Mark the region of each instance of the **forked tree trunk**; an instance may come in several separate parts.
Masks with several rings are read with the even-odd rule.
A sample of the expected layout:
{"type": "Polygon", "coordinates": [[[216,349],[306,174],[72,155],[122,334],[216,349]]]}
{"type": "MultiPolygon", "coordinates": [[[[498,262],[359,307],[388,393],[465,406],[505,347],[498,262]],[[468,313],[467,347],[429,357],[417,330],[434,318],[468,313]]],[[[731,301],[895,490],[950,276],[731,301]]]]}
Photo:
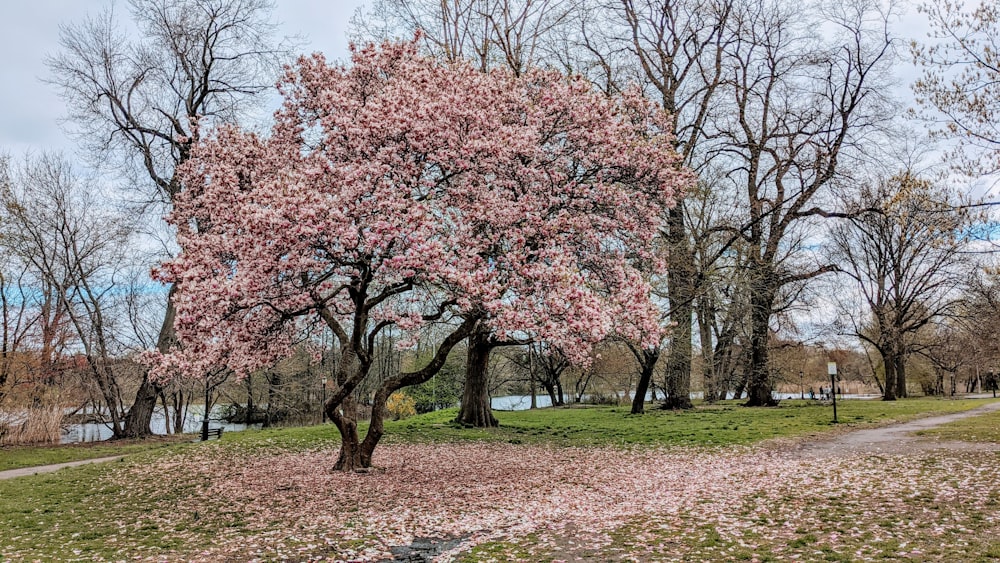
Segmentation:
{"type": "Polygon", "coordinates": [[[473,427],[498,427],[498,422],[492,413],[488,384],[488,369],[489,357],[492,347],[488,331],[479,329],[472,333],[469,338],[467,357],[466,376],[459,414],[456,421],[463,425],[473,427]]]}

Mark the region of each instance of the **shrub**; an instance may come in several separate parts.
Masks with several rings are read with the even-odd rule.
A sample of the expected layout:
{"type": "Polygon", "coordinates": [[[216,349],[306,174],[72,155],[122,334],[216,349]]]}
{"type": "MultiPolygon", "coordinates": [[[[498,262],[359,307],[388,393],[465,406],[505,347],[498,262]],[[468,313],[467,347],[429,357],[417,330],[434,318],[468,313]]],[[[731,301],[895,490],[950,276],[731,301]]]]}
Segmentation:
{"type": "Polygon", "coordinates": [[[396,392],[391,395],[386,403],[386,407],[393,420],[401,420],[416,415],[416,404],[413,398],[402,392],[396,392]]]}

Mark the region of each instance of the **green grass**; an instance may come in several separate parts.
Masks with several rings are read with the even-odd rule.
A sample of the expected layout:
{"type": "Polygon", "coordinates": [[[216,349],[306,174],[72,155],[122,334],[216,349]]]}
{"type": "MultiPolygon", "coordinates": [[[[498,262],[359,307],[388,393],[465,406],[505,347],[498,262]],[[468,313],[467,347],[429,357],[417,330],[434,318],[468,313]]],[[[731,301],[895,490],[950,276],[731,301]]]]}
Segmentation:
{"type": "MultiPolygon", "coordinates": [[[[573,446],[638,444],[720,446],[749,444],[773,438],[800,436],[829,431],[833,428],[832,407],[809,401],[786,401],[776,408],[750,409],[730,401],[712,405],[703,405],[690,411],[665,411],[653,408],[643,415],[630,415],[628,407],[581,407],[495,413],[500,425],[498,429],[479,429],[463,428],[454,424],[455,410],[444,410],[404,420],[386,423],[386,440],[406,442],[423,441],[449,442],[473,440],[518,443],[547,443],[573,446]]],[[[908,420],[927,414],[957,412],[985,404],[984,400],[953,400],[921,398],[890,402],[863,400],[838,402],[839,427],[852,427],[908,420]]]]}
{"type": "MultiPolygon", "coordinates": [[[[35,558],[43,560],[120,560],[154,556],[191,544],[190,539],[175,537],[176,530],[162,530],[157,523],[161,512],[172,510],[177,499],[197,493],[195,482],[189,490],[148,487],[125,488],[108,480],[107,475],[122,463],[151,464],[162,458],[164,453],[180,451],[190,446],[177,445],[157,452],[147,450],[119,462],[74,467],[51,473],[0,481],[0,527],[4,530],[0,544],[0,560],[4,560],[3,549],[29,549],[35,558]]],[[[210,530],[192,526],[188,534],[202,534],[206,542],[211,541],[210,530]]]]}
{"type": "Polygon", "coordinates": [[[54,464],[120,455],[125,455],[159,449],[176,443],[181,440],[191,439],[191,436],[170,436],[138,441],[104,442],[58,445],[34,446],[8,446],[0,447],[0,471],[54,464]]]}
{"type": "Polygon", "coordinates": [[[1000,411],[995,411],[990,413],[960,420],[929,430],[917,432],[917,435],[940,440],[953,441],[982,442],[1000,443],[1000,411]]]}

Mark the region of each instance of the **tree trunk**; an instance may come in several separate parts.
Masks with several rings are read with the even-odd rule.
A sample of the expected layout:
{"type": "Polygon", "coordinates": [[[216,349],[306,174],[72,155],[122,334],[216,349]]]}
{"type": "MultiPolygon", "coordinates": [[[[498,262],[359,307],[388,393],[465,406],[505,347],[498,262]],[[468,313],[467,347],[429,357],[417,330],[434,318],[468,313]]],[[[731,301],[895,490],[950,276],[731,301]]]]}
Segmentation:
{"type": "Polygon", "coordinates": [[[274,421],[272,419],[277,414],[274,410],[277,394],[278,387],[281,385],[281,376],[276,372],[271,372],[266,374],[266,378],[268,382],[268,400],[264,420],[262,427],[268,428],[272,426],[274,421]]]}
{"type": "Polygon", "coordinates": [[[528,350],[528,358],[529,370],[530,390],[531,396],[530,409],[537,409],[537,390],[536,379],[534,373],[534,366],[532,362],[532,357],[531,348],[529,345],[528,350]]]}
{"type": "MultiPolygon", "coordinates": [[[[129,409],[124,422],[124,433],[127,438],[143,438],[152,435],[151,421],[157,397],[163,388],[148,379],[148,370],[143,373],[143,379],[132,405],[129,409]]],[[[166,354],[176,341],[174,329],[175,309],[173,301],[177,286],[171,285],[168,294],[166,310],[157,341],[157,350],[162,354],[166,354]]]]}
{"type": "Polygon", "coordinates": [[[694,259],[689,245],[685,228],[683,208],[680,204],[669,210],[668,221],[668,237],[670,257],[670,268],[667,275],[670,319],[673,324],[666,368],[666,398],[662,408],[671,409],[692,409],[691,399],[692,323],[694,283],[694,259]]]}
{"type": "Polygon", "coordinates": [[[171,421],[172,422],[168,405],[167,398],[165,393],[161,391],[159,397],[164,413],[164,420],[165,434],[170,435],[170,434],[179,433],[174,431],[176,427],[175,425],[172,429],[171,421]]]}
{"type": "Polygon", "coordinates": [[[558,405],[555,387],[552,383],[548,383],[542,380],[542,386],[548,396],[549,396],[551,405],[554,406],[558,406],[558,405]]]}
{"type": "Polygon", "coordinates": [[[909,395],[907,394],[906,375],[906,355],[901,350],[897,352],[896,365],[896,394],[897,398],[905,398],[909,395]]]}
{"type": "MultiPolygon", "coordinates": [[[[422,369],[415,372],[402,373],[383,381],[374,396],[368,431],[363,441],[359,442],[357,428],[357,406],[353,395],[349,393],[337,405],[337,394],[329,398],[324,407],[327,414],[340,431],[342,442],[338,460],[334,467],[334,471],[356,471],[370,468],[374,450],[384,434],[383,422],[386,414],[386,402],[393,392],[406,387],[426,383],[441,369],[448,355],[455,345],[469,336],[478,320],[474,318],[467,318],[459,328],[444,339],[430,363],[422,369]]],[[[348,378],[343,366],[350,366],[356,362],[344,360],[341,364],[342,368],[337,375],[338,385],[344,385],[349,380],[358,378],[348,378]]],[[[358,362],[354,369],[361,370],[358,374],[366,375],[371,365],[358,362]]],[[[344,352],[345,357],[353,354],[348,350],[344,352]]]]}
{"type": "Polygon", "coordinates": [[[773,406],[777,404],[772,395],[771,381],[769,367],[769,340],[770,332],[769,321],[773,303],[773,293],[771,289],[770,276],[761,276],[753,282],[760,284],[752,293],[751,300],[751,321],[750,354],[747,388],[748,400],[744,405],[753,407],[762,406],[773,406]]]}
{"type": "Polygon", "coordinates": [[[646,395],[647,393],[654,369],[660,353],[659,348],[653,349],[643,349],[642,354],[641,371],[635,394],[632,403],[631,414],[643,414],[646,395]]]}
{"type": "Polygon", "coordinates": [[[333,421],[341,435],[341,446],[337,462],[334,466],[334,471],[353,471],[371,466],[371,451],[365,455],[359,439],[357,428],[357,405],[353,396],[349,395],[341,403],[339,408],[333,407],[328,403],[325,407],[329,418],[333,421]]]}
{"type": "Polygon", "coordinates": [[[460,410],[456,421],[464,426],[479,427],[497,427],[498,423],[492,413],[488,385],[488,369],[489,357],[492,347],[488,330],[478,329],[469,336],[466,371],[466,376],[460,410]]]}
{"type": "Polygon", "coordinates": [[[255,407],[253,397],[253,392],[252,375],[248,374],[245,379],[245,383],[247,391],[247,403],[245,413],[246,413],[244,423],[249,424],[255,419],[255,407]]]}
{"type": "Polygon", "coordinates": [[[885,374],[884,376],[885,380],[883,396],[883,401],[893,401],[897,398],[895,388],[897,380],[896,371],[897,364],[895,354],[892,349],[891,343],[885,350],[879,350],[882,357],[885,374]]]}
{"type": "Polygon", "coordinates": [[[702,360],[703,394],[705,402],[712,403],[716,401],[718,390],[718,384],[716,380],[714,366],[715,362],[712,338],[712,328],[711,319],[714,315],[707,297],[703,295],[699,298],[697,310],[702,360]]]}

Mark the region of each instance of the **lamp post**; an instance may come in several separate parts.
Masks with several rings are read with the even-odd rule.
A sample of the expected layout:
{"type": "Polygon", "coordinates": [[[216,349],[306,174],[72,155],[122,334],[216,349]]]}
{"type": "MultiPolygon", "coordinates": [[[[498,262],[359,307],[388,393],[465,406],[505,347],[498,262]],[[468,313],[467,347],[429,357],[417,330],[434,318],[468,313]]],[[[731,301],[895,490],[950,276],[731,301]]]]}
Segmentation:
{"type": "Polygon", "coordinates": [[[321,378],[322,388],[322,400],[321,411],[322,423],[326,423],[326,415],[325,408],[326,398],[327,376],[325,375],[321,378]]]}
{"type": "Polygon", "coordinates": [[[836,384],[837,366],[836,362],[828,362],[828,374],[830,375],[831,385],[831,393],[833,408],[833,422],[838,424],[836,397],[836,384]]]}
{"type": "Polygon", "coordinates": [[[209,421],[210,388],[209,383],[207,378],[205,381],[204,414],[202,424],[201,437],[202,441],[208,441],[209,421]]]}
{"type": "Polygon", "coordinates": [[[804,400],[804,375],[802,371],[800,369],[799,373],[800,383],[800,400],[804,400]]]}

